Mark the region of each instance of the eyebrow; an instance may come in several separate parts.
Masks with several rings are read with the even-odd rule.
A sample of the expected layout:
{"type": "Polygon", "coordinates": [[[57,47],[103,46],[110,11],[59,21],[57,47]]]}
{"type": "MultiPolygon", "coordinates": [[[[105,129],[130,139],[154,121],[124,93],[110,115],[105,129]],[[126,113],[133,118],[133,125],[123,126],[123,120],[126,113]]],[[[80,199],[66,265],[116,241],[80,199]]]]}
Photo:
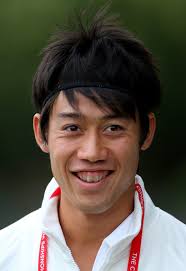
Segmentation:
{"type": "Polygon", "coordinates": [[[59,118],[71,118],[78,119],[83,118],[83,115],[79,112],[62,112],[57,115],[59,118]]]}
{"type": "Polygon", "coordinates": [[[126,116],[117,114],[106,114],[108,115],[103,115],[105,116],[101,117],[101,120],[106,120],[117,119],[115,118],[119,119],[123,119],[128,118],[126,116]]]}
{"type": "MultiPolygon", "coordinates": [[[[78,112],[62,112],[57,115],[60,118],[65,118],[63,119],[67,118],[80,119],[86,118],[85,117],[82,113],[78,112]]],[[[102,120],[104,121],[113,119],[117,118],[122,119],[126,119],[127,117],[122,115],[116,114],[110,113],[112,114],[107,114],[97,119],[102,120]]]]}

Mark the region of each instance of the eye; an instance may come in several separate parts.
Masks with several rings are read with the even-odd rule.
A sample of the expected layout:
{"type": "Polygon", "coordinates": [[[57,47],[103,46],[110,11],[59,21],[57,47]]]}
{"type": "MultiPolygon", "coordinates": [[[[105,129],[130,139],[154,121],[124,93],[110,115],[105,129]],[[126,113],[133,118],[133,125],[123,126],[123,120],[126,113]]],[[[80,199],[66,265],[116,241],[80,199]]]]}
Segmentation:
{"type": "Polygon", "coordinates": [[[124,130],[124,128],[119,125],[111,125],[107,127],[106,130],[110,132],[112,132],[124,130]]]}
{"type": "Polygon", "coordinates": [[[106,127],[105,126],[104,133],[105,135],[112,136],[119,136],[123,134],[126,129],[124,129],[126,128],[118,124],[113,124],[111,125],[110,125],[106,127]]]}
{"type": "Polygon", "coordinates": [[[80,131],[80,129],[77,125],[71,124],[73,125],[66,125],[63,129],[64,131],[71,132],[75,132],[80,131]]]}

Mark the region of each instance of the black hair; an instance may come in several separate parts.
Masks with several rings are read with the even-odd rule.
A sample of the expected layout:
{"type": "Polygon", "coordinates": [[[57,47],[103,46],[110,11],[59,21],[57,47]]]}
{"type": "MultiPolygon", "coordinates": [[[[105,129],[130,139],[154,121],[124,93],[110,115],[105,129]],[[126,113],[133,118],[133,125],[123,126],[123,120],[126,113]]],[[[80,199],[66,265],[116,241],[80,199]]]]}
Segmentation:
{"type": "Polygon", "coordinates": [[[105,16],[103,10],[97,12],[95,16],[89,24],[83,24],[82,20],[82,16],[78,16],[76,21],[77,29],[73,30],[60,30],[57,34],[44,50],[42,59],[33,80],[33,99],[36,109],[41,115],[40,125],[43,137],[47,142],[46,133],[49,119],[49,115],[54,102],[62,90],[72,106],[76,106],[77,103],[75,94],[78,92],[91,99],[100,107],[108,108],[118,115],[124,115],[135,119],[136,113],[138,113],[141,127],[141,144],[146,136],[148,131],[149,125],[148,113],[152,112],[160,105],[160,82],[158,76],[158,72],[151,54],[147,48],[132,34],[117,23],[115,19],[105,16]]]}

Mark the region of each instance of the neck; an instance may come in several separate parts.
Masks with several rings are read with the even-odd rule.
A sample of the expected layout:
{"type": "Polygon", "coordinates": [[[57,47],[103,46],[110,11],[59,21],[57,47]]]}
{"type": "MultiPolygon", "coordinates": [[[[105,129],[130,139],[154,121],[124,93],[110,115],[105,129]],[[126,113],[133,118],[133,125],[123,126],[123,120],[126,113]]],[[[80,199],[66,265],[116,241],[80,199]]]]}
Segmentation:
{"type": "Polygon", "coordinates": [[[99,214],[88,214],[81,211],[71,204],[65,199],[65,195],[62,194],[59,207],[59,218],[62,229],[67,243],[69,247],[75,243],[81,246],[94,245],[99,247],[104,239],[120,224],[130,215],[134,208],[134,186],[131,186],[127,192],[123,195],[120,198],[111,208],[103,213],[99,214]]]}

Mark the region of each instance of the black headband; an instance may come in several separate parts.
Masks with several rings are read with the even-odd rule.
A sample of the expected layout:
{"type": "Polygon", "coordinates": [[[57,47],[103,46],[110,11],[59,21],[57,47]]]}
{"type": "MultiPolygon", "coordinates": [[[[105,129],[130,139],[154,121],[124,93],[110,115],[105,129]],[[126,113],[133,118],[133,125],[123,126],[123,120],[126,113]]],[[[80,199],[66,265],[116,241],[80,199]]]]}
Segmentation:
{"type": "Polygon", "coordinates": [[[94,88],[107,89],[121,91],[123,92],[124,89],[120,87],[109,84],[105,84],[94,82],[78,82],[80,81],[71,83],[58,84],[56,88],[48,94],[44,100],[43,104],[42,105],[42,109],[50,99],[57,93],[61,91],[63,91],[76,88],[87,88],[89,87],[94,88]]]}

